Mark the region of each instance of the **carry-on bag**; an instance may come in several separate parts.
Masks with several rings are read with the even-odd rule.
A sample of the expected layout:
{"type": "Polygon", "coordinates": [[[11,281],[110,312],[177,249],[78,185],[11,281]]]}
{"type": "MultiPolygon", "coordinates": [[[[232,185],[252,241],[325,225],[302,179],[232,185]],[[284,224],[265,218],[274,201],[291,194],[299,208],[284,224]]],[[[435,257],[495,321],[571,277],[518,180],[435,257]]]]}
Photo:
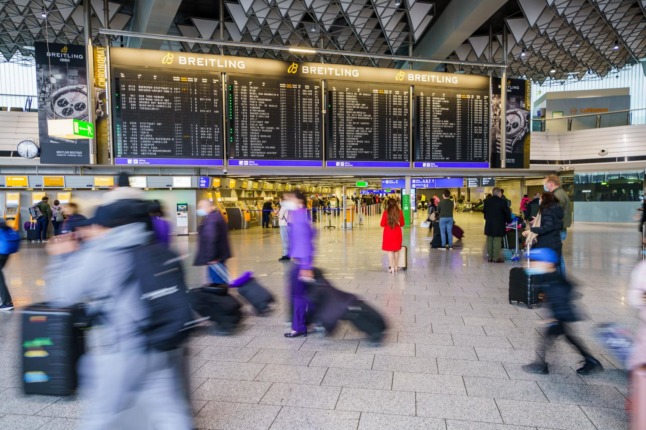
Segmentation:
{"type": "Polygon", "coordinates": [[[189,290],[189,300],[194,311],[200,315],[208,318],[213,322],[222,330],[229,332],[233,331],[238,325],[242,319],[241,304],[234,297],[227,294],[222,294],[222,289],[211,286],[206,286],[189,290]]]}
{"type": "Polygon", "coordinates": [[[457,238],[458,240],[462,240],[464,236],[464,230],[456,224],[453,224],[452,231],[453,236],[457,238]]]}
{"type": "Polygon", "coordinates": [[[229,287],[238,289],[238,293],[246,300],[250,303],[258,315],[265,315],[271,310],[270,306],[275,300],[272,294],[254,278],[252,272],[245,272],[242,276],[230,282],[229,287]]]}
{"type": "Polygon", "coordinates": [[[408,252],[407,246],[402,246],[399,252],[399,258],[398,265],[399,269],[403,270],[407,270],[408,252]]]}
{"type": "Polygon", "coordinates": [[[385,320],[381,314],[375,309],[363,301],[357,300],[348,307],[343,319],[349,321],[359,330],[368,335],[368,337],[371,342],[378,343],[382,341],[387,327],[385,320]]]}
{"type": "Polygon", "coordinates": [[[625,368],[626,368],[633,349],[634,340],[631,332],[626,328],[614,323],[603,323],[596,326],[595,331],[595,336],[601,345],[625,368]]]}
{"type": "Polygon", "coordinates": [[[631,430],[641,430],[646,429],[646,366],[641,366],[631,372],[630,401],[630,412],[631,430]]]}
{"type": "Polygon", "coordinates": [[[24,394],[32,394],[62,396],[73,395],[78,385],[77,366],[78,361],[85,349],[82,327],[86,326],[81,314],[80,308],[73,307],[61,308],[54,308],[45,303],[32,304],[22,311],[22,332],[21,336],[22,344],[22,377],[24,394]]]}
{"type": "Polygon", "coordinates": [[[359,299],[353,294],[336,289],[324,276],[320,269],[314,268],[314,281],[309,284],[307,290],[307,294],[311,305],[310,318],[315,322],[319,323],[324,327],[327,334],[333,333],[339,321],[345,318],[349,307],[359,299]]]}
{"type": "Polygon", "coordinates": [[[27,221],[24,226],[25,230],[27,234],[27,240],[30,242],[34,242],[39,240],[40,238],[38,235],[38,231],[36,228],[36,223],[27,221]]]}
{"type": "Polygon", "coordinates": [[[509,304],[513,301],[526,304],[531,309],[533,305],[537,304],[539,300],[538,296],[539,292],[537,288],[535,288],[532,277],[528,275],[522,267],[514,267],[510,270],[509,283],[509,304]]]}

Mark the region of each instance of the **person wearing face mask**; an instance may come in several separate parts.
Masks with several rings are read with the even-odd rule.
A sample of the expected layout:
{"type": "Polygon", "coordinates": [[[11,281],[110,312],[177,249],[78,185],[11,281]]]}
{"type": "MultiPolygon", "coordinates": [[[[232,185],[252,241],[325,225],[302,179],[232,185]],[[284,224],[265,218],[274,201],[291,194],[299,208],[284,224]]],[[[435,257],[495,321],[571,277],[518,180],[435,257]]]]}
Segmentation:
{"type": "Polygon", "coordinates": [[[289,255],[292,260],[292,266],[289,277],[289,282],[292,311],[292,330],[283,336],[289,338],[307,336],[306,314],[309,303],[307,296],[308,282],[312,281],[314,277],[313,268],[315,231],[312,226],[307,205],[307,199],[301,191],[298,190],[285,196],[284,206],[289,212],[288,232],[289,240],[289,255]]]}
{"type": "Polygon", "coordinates": [[[603,366],[588,350],[579,339],[574,336],[569,324],[579,320],[572,301],[574,285],[563,276],[557,268],[560,262],[560,257],[554,250],[547,248],[537,248],[530,251],[528,257],[530,261],[529,267],[525,269],[528,275],[533,277],[536,287],[545,290],[547,299],[546,304],[551,317],[546,324],[546,329],[539,348],[539,359],[534,363],[523,366],[523,370],[528,373],[539,374],[549,374],[547,359],[554,343],[559,336],[563,335],[570,344],[583,358],[584,364],[577,370],[577,374],[586,375],[604,370],[603,366]]]}
{"type": "Polygon", "coordinates": [[[553,193],[547,192],[542,194],[539,209],[540,220],[537,220],[532,224],[539,223],[539,225],[532,225],[529,230],[523,231],[523,236],[528,237],[532,233],[536,235],[536,240],[532,247],[537,248],[549,248],[555,251],[560,259],[562,254],[562,248],[561,233],[563,226],[563,210],[553,193]]]}
{"type": "Polygon", "coordinates": [[[290,205],[287,202],[286,196],[284,194],[281,198],[280,204],[280,208],[278,213],[280,234],[282,246],[282,256],[278,260],[282,262],[290,260],[289,251],[288,219],[289,211],[287,208],[290,205]]]}
{"type": "Polygon", "coordinates": [[[212,201],[204,199],[198,202],[197,215],[203,219],[198,229],[198,247],[193,266],[207,266],[207,278],[210,283],[221,284],[226,284],[228,280],[222,278],[221,270],[213,270],[212,266],[218,267],[219,269],[226,270],[226,260],[232,257],[229,244],[228,235],[228,226],[222,215],[212,201]]]}
{"type": "MultiPolygon", "coordinates": [[[[567,229],[572,225],[572,206],[567,192],[561,188],[561,179],[556,175],[548,175],[544,181],[544,188],[546,192],[550,192],[554,195],[563,211],[563,225],[560,232],[561,242],[565,242],[567,235],[567,229]]],[[[565,276],[565,262],[561,254],[560,269],[565,276]]]]}

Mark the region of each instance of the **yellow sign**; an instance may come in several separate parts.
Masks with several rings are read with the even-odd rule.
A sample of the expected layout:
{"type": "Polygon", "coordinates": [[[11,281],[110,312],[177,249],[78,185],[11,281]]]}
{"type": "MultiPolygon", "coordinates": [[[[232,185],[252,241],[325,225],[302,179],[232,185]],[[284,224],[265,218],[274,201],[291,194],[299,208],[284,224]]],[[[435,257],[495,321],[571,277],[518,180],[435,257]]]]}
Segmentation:
{"type": "Polygon", "coordinates": [[[169,65],[173,63],[174,58],[174,54],[173,54],[169,52],[162,58],[161,62],[165,65],[169,65]]]}
{"type": "Polygon", "coordinates": [[[6,206],[8,207],[12,207],[19,206],[20,198],[20,193],[16,192],[7,192],[6,195],[6,206]]]}
{"type": "Polygon", "coordinates": [[[229,182],[229,187],[230,189],[234,189],[236,186],[236,180],[234,179],[230,179],[229,182]]]}
{"type": "Polygon", "coordinates": [[[44,176],[43,179],[43,187],[48,188],[64,188],[65,184],[63,176],[44,176]]]}
{"type": "Polygon", "coordinates": [[[397,81],[403,81],[403,80],[405,76],[405,72],[402,70],[396,74],[395,79],[397,81]]]}
{"type": "Polygon", "coordinates": [[[294,62],[288,67],[287,72],[290,74],[296,74],[298,71],[298,64],[294,62]]]}
{"type": "Polygon", "coordinates": [[[95,176],[94,179],[94,187],[113,187],[114,185],[114,177],[110,176],[95,176]]]}
{"type": "Polygon", "coordinates": [[[27,188],[28,186],[28,177],[26,176],[6,176],[5,179],[5,186],[9,188],[12,187],[23,188],[27,188]]]}
{"type": "Polygon", "coordinates": [[[221,178],[212,178],[212,188],[219,188],[221,185],[221,178]]]}

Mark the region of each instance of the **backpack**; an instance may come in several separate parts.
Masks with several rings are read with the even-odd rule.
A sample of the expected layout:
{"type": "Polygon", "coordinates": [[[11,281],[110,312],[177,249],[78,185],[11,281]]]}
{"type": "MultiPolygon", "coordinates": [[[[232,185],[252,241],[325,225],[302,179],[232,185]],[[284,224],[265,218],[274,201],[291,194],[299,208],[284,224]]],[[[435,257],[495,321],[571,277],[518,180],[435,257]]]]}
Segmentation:
{"type": "Polygon", "coordinates": [[[40,208],[39,204],[37,204],[29,208],[29,213],[32,218],[37,219],[43,216],[42,212],[40,208]]]}
{"type": "Polygon", "coordinates": [[[189,301],[188,290],[184,281],[184,274],[180,258],[174,253],[159,243],[154,243],[136,247],[132,250],[134,265],[132,276],[138,282],[139,296],[145,315],[143,322],[140,326],[141,332],[146,338],[149,347],[161,351],[169,351],[180,347],[188,338],[190,330],[196,322],[191,309],[189,301]]]}
{"type": "Polygon", "coordinates": [[[5,255],[13,254],[17,252],[20,248],[21,238],[20,234],[16,231],[9,227],[5,227],[0,229],[0,254],[5,255]]]}

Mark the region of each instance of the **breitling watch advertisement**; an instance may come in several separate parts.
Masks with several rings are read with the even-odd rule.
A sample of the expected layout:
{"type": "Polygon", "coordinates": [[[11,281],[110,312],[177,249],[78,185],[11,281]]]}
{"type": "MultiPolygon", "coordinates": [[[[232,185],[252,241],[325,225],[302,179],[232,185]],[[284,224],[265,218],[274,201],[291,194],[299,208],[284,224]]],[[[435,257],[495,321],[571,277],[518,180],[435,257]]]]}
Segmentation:
{"type": "Polygon", "coordinates": [[[87,121],[88,115],[87,74],[86,51],[84,46],[49,43],[40,42],[35,44],[35,56],[37,72],[37,80],[39,115],[39,140],[41,151],[40,160],[42,164],[88,164],[90,160],[89,140],[66,139],[59,137],[50,136],[48,130],[48,120],[76,120],[87,121]]]}
{"type": "Polygon", "coordinates": [[[529,81],[518,79],[507,79],[507,98],[505,118],[501,118],[502,114],[501,101],[501,79],[493,78],[492,83],[491,125],[492,157],[492,167],[501,167],[501,158],[504,154],[507,168],[529,168],[530,140],[530,105],[531,91],[529,81]],[[501,142],[502,126],[506,127],[506,135],[505,142],[501,142]]]}

